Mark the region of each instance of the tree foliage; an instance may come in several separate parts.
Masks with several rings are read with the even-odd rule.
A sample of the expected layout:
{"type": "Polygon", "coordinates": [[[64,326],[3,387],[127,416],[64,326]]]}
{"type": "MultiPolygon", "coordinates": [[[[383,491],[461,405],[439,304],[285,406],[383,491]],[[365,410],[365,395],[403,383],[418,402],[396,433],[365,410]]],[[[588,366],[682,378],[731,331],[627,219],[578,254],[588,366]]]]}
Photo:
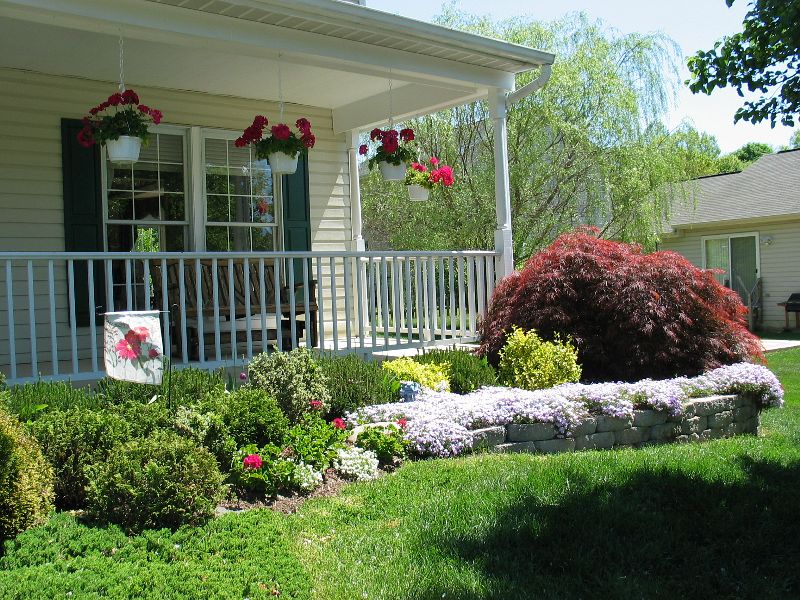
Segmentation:
{"type": "Polygon", "coordinates": [[[744,163],[751,163],[756,161],[762,156],[773,153],[774,149],[769,145],[765,143],[751,142],[746,144],[733,153],[734,156],[744,163]]]}
{"type": "MultiPolygon", "coordinates": [[[[662,34],[619,34],[579,13],[548,24],[522,18],[499,22],[463,14],[450,5],[439,18],[440,24],[555,52],[557,59],[548,85],[512,107],[508,115],[510,183],[515,256],[522,261],[559,234],[581,224],[601,225],[604,236],[639,241],[652,248],[667,217],[673,196],[669,184],[718,171],[719,148],[713,138],[684,124],[671,133],[660,122],[678,85],[676,45],[662,34]]],[[[477,102],[413,121],[422,156],[435,155],[454,167],[458,183],[452,189],[436,191],[428,203],[410,203],[403,187],[382,181],[376,173],[364,178],[363,185],[365,227],[371,248],[390,247],[397,249],[452,249],[456,240],[459,248],[492,249],[496,224],[494,190],[493,132],[486,102],[477,102]]],[[[530,82],[538,73],[518,75],[517,87],[530,82]]]]}
{"type": "MultiPolygon", "coordinates": [[[[692,92],[710,94],[717,88],[734,87],[741,97],[745,90],[762,93],[758,99],[746,101],[735,113],[734,122],[741,120],[758,123],[767,119],[774,128],[777,119],[784,125],[793,126],[800,109],[800,6],[800,0],[750,0],[742,31],[716,42],[711,50],[698,52],[687,61],[693,78],[687,82],[692,92]]],[[[736,0],[725,0],[729,8],[736,0]]]]}
{"type": "Polygon", "coordinates": [[[737,293],[719,284],[711,271],[700,269],[675,252],[644,253],[640,246],[598,239],[595,231],[580,231],[562,235],[549,247],[533,256],[523,269],[503,279],[495,290],[486,317],[482,320],[480,355],[497,365],[508,334],[516,327],[526,330],[536,330],[545,340],[568,336],[577,348],[584,379],[588,381],[634,381],[645,378],[666,378],[678,375],[695,375],[712,368],[761,356],[760,340],[744,328],[745,309],[737,293]]]}

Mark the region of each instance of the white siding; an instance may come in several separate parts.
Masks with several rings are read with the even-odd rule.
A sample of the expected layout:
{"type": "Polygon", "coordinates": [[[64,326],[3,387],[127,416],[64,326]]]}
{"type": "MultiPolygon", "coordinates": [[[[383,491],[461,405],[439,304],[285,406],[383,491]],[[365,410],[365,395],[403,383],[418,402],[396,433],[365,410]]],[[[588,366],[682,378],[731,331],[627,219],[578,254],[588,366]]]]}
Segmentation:
{"type": "MultiPolygon", "coordinates": [[[[679,237],[669,237],[664,239],[659,249],[676,251],[695,264],[702,267],[702,237],[712,235],[725,235],[752,232],[758,232],[762,243],[760,245],[760,269],[765,297],[764,302],[764,327],[768,329],[784,328],[784,309],[776,305],[786,300],[790,294],[800,292],[800,220],[787,220],[786,222],[774,224],[746,225],[731,227],[700,228],[684,232],[679,237]],[[768,235],[773,241],[768,245],[762,242],[768,235]]],[[[790,315],[790,326],[794,328],[794,315],[790,315]]]]}

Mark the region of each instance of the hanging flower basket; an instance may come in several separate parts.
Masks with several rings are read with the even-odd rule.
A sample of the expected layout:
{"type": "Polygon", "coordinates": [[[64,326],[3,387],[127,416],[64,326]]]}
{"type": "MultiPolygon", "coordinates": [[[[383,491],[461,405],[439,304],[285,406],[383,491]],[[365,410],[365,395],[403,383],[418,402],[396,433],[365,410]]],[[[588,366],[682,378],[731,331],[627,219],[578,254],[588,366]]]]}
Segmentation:
{"type": "Polygon", "coordinates": [[[159,124],[163,116],[160,111],[139,103],[139,95],[133,90],[129,89],[122,92],[113,94],[105,101],[91,109],[88,115],[83,118],[83,127],[77,137],[79,143],[88,148],[95,144],[106,146],[109,160],[117,164],[129,165],[137,161],[142,143],[146,144],[149,136],[148,127],[150,123],[159,124]]]}
{"type": "MultiPolygon", "coordinates": [[[[398,131],[393,129],[381,130],[377,128],[370,133],[370,142],[380,142],[376,149],[375,153],[368,161],[370,170],[378,166],[384,179],[388,181],[402,181],[405,177],[406,170],[413,157],[409,145],[415,138],[414,131],[408,128],[398,131]]],[[[370,147],[366,144],[362,144],[359,149],[360,155],[367,155],[370,147]]]]}
{"type": "Polygon", "coordinates": [[[296,173],[299,154],[315,146],[315,137],[311,132],[311,124],[306,118],[297,119],[295,125],[299,133],[292,132],[289,126],[285,124],[272,125],[269,137],[263,137],[264,130],[268,123],[266,117],[260,115],[255,117],[253,122],[235,142],[236,147],[253,146],[258,159],[265,159],[269,161],[272,172],[277,175],[290,174],[296,173]]]}
{"type": "Polygon", "coordinates": [[[407,163],[394,164],[384,161],[378,162],[378,165],[383,179],[387,181],[404,181],[407,168],[407,163]]]}
{"type": "Polygon", "coordinates": [[[274,174],[292,174],[296,172],[298,163],[299,153],[292,156],[282,152],[273,152],[268,155],[268,159],[271,169],[274,174]]]}
{"type": "Polygon", "coordinates": [[[116,164],[123,165],[132,164],[138,161],[142,143],[142,138],[131,136],[121,136],[115,140],[108,140],[106,143],[106,148],[109,160],[116,164]]]}
{"type": "Polygon", "coordinates": [[[447,165],[442,165],[440,160],[435,157],[431,157],[428,161],[428,165],[421,163],[413,162],[404,174],[404,178],[409,194],[410,201],[421,201],[428,200],[431,190],[437,187],[451,187],[454,183],[452,168],[447,165]]]}

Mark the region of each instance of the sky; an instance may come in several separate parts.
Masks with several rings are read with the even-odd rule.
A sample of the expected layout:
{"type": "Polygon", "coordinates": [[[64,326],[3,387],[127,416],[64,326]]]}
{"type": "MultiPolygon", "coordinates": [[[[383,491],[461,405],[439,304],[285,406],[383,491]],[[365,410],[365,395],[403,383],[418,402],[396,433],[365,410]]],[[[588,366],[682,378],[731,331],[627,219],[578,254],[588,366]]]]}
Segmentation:
{"type": "MultiPolygon", "coordinates": [[[[698,50],[707,50],[720,38],[740,31],[747,6],[746,0],[737,0],[731,9],[722,0],[551,0],[457,0],[461,9],[471,14],[488,15],[498,20],[514,16],[526,16],[545,21],[558,19],[568,12],[581,11],[594,18],[599,18],[609,27],[624,33],[638,32],[645,33],[659,31],[671,37],[680,47],[684,56],[690,56],[698,50]]],[[[673,128],[686,119],[698,129],[714,135],[723,153],[732,152],[748,142],[763,142],[777,148],[788,144],[794,130],[777,124],[773,130],[767,122],[755,125],[741,121],[734,126],[733,115],[743,100],[731,89],[715,90],[711,96],[693,94],[682,84],[666,120],[667,127],[673,128]]],[[[366,0],[368,7],[430,22],[441,10],[442,0],[366,0]]],[[[684,62],[681,77],[684,82],[689,75],[684,62]]]]}

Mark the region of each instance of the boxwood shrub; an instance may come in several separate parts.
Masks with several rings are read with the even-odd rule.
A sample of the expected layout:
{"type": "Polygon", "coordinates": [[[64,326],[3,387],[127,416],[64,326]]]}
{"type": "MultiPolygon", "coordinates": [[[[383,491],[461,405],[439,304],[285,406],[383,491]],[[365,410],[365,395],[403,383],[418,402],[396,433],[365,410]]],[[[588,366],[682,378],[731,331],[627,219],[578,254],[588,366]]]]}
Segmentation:
{"type": "Polygon", "coordinates": [[[364,406],[388,403],[397,400],[399,389],[399,381],[376,361],[366,361],[354,354],[342,355],[325,354],[319,356],[317,360],[327,379],[331,398],[327,415],[328,421],[364,406]]]}

